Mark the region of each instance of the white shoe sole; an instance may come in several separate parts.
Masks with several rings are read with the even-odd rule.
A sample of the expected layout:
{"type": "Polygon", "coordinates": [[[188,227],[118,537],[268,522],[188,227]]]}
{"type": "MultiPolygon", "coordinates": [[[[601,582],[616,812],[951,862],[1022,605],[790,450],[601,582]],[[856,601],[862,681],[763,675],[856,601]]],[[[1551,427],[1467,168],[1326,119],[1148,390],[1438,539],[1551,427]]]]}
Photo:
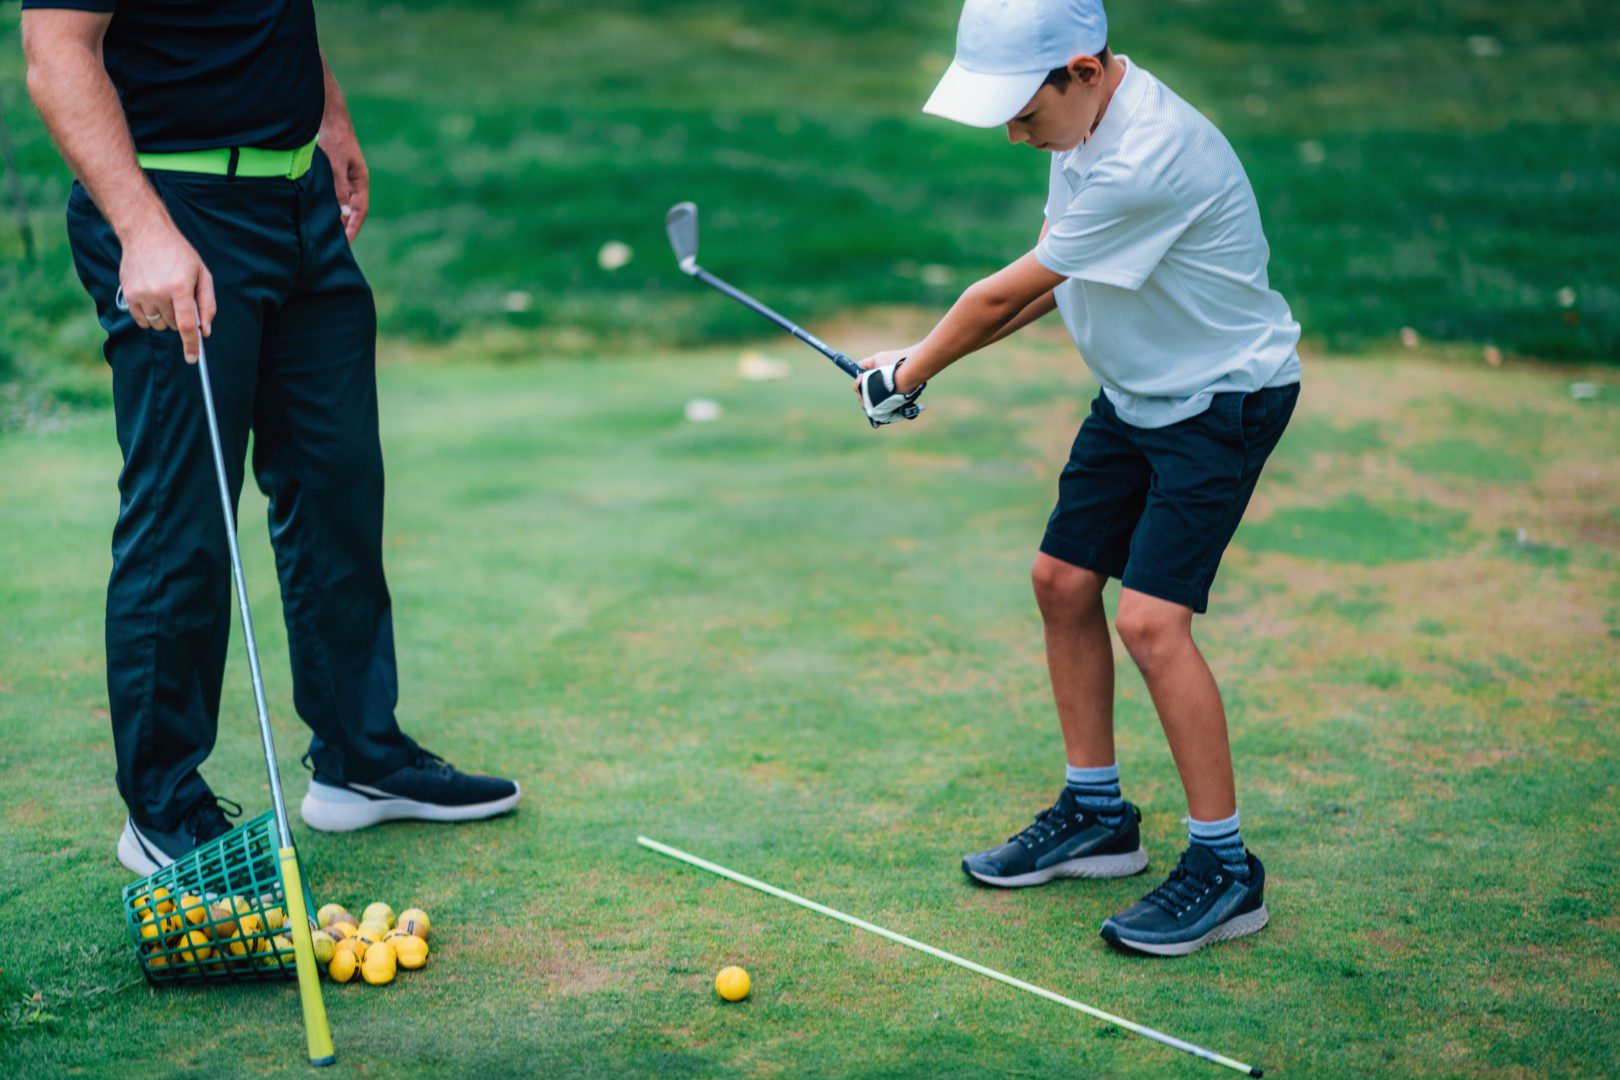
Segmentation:
{"type": "Polygon", "coordinates": [[[1143,849],[1139,848],[1133,853],[1084,857],[1067,861],[1025,874],[1002,877],[985,875],[963,865],[968,874],[976,880],[996,887],[1015,888],[1039,885],[1060,879],[1101,879],[1125,877],[1142,872],[1148,866],[1148,857],[1143,849]]]}
{"type": "Polygon", "coordinates": [[[457,822],[483,819],[511,811],[517,804],[521,794],[520,788],[507,797],[489,802],[459,806],[446,806],[399,798],[373,798],[342,788],[311,781],[300,808],[302,820],[311,828],[327,832],[353,831],[391,820],[418,820],[444,822],[457,822]]]}
{"type": "Polygon", "coordinates": [[[1207,945],[1229,940],[1255,933],[1267,925],[1269,918],[1268,910],[1263,905],[1254,911],[1228,920],[1199,938],[1190,941],[1173,943],[1152,943],[1135,941],[1120,935],[1117,944],[1136,951],[1162,956],[1179,956],[1191,954],[1207,945]]]}
{"type": "Polygon", "coordinates": [[[135,834],[131,823],[126,819],[126,824],[117,844],[117,856],[120,863],[133,873],[141,877],[149,876],[174,861],[166,858],[161,862],[154,861],[135,834]]]}

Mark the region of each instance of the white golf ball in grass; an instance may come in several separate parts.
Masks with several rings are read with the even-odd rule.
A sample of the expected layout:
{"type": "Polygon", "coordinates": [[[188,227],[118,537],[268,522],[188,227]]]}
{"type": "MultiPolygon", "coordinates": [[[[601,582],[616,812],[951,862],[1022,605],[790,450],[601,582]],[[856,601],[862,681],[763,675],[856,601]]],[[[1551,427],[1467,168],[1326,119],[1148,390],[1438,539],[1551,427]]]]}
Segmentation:
{"type": "Polygon", "coordinates": [[[599,251],[598,258],[599,265],[605,270],[614,271],[621,268],[629,263],[633,256],[633,251],[627,244],[614,240],[604,244],[599,251]]]}
{"type": "Polygon", "coordinates": [[[687,402],[685,409],[686,419],[693,422],[712,422],[720,419],[723,413],[720,403],[711,399],[703,398],[696,398],[687,402]]]}

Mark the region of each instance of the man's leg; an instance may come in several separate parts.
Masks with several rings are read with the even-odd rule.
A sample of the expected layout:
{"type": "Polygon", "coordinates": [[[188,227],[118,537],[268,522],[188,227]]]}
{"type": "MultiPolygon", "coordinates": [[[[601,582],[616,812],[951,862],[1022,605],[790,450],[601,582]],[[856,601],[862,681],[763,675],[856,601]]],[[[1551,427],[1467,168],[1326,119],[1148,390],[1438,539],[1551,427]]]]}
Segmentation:
{"type": "Polygon", "coordinates": [[[254,468],[259,485],[270,498],[269,527],[277,558],[293,671],[295,706],[315,733],[309,748],[316,775],[301,806],[305,823],[320,829],[348,831],[393,818],[468,820],[511,810],[519,799],[516,783],[462,773],[422,750],[400,730],[395,718],[398,690],[390,599],[382,562],[383,466],[380,446],[375,361],[376,321],[372,295],[345,239],[326,156],[317,151],[313,170],[298,182],[303,257],[299,279],[283,303],[267,317],[255,425],[254,468]]]}
{"type": "MultiPolygon", "coordinates": [[[[76,268],[108,335],[104,350],[112,372],[116,433],[123,456],[106,610],[107,676],[119,790],[131,817],[119,844],[120,859],[135,872],[150,872],[227,827],[198,768],[213,749],[231,619],[229,558],[197,367],[185,362],[177,333],[143,330],[115,306],[120,250],[111,228],[77,185],[67,211],[76,268]]],[[[208,345],[212,383],[233,507],[241,489],[258,353],[258,310],[233,286],[254,273],[253,261],[214,231],[204,231],[192,203],[159,180],[155,181],[177,225],[198,250],[219,284],[220,307],[208,345]]]]}
{"type": "Polygon", "coordinates": [[[417,750],[396,724],[397,683],[390,600],[382,563],[383,481],[375,375],[375,312],[372,295],[339,230],[340,250],[325,242],[306,251],[300,277],[284,301],[266,317],[255,420],[254,469],[258,485],[269,498],[269,529],[275,552],[291,660],[295,708],[315,734],[309,748],[317,775],[338,782],[369,782],[409,764],[417,750]]]}

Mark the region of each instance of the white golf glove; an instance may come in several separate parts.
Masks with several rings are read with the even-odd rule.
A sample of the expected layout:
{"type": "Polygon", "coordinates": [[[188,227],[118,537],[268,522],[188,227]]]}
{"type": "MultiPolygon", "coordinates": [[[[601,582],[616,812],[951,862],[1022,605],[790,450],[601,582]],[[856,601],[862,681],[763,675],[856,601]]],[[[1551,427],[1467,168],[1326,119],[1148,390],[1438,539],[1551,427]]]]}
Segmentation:
{"type": "Polygon", "coordinates": [[[873,427],[889,424],[901,419],[914,420],[925,407],[916,401],[925,388],[927,383],[918,386],[909,393],[902,393],[896,387],[896,373],[905,360],[903,358],[892,363],[867,370],[858,377],[856,385],[863,409],[873,427]]]}

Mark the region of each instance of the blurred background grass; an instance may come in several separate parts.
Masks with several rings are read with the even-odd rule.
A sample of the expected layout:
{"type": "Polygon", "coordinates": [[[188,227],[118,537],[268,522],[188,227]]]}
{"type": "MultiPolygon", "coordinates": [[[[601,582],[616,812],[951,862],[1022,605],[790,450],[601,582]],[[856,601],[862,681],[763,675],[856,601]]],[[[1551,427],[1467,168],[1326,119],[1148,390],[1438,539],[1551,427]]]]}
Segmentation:
{"type": "MultiPolygon", "coordinates": [[[[1023,251],[1039,228],[1047,160],[1039,153],[922,115],[918,108],[952,52],[957,1],[797,0],[765,6],[697,0],[345,3],[320,4],[323,46],[348,95],[374,175],[373,215],[357,247],[378,294],[385,334],[428,342],[470,337],[495,356],[526,357],[697,343],[758,333],[749,313],[697,292],[673,272],[660,229],[664,208],[694,198],[705,210],[705,262],[806,320],[852,305],[946,305],[964,285],[1023,251]],[[611,271],[598,258],[608,241],[629,245],[631,261],[611,271]]],[[[1492,344],[1512,354],[1551,359],[1620,360],[1620,289],[1613,254],[1620,167],[1620,13],[1611,3],[1412,0],[1145,0],[1111,5],[1112,42],[1213,117],[1236,145],[1261,199],[1276,284],[1292,302],[1312,347],[1356,352],[1411,328],[1424,338],[1492,344]]],[[[37,256],[30,266],[9,204],[0,231],[0,427],[105,399],[98,330],[71,270],[60,214],[70,180],[26,98],[14,4],[0,26],[0,100],[9,122],[37,256]]]]}

